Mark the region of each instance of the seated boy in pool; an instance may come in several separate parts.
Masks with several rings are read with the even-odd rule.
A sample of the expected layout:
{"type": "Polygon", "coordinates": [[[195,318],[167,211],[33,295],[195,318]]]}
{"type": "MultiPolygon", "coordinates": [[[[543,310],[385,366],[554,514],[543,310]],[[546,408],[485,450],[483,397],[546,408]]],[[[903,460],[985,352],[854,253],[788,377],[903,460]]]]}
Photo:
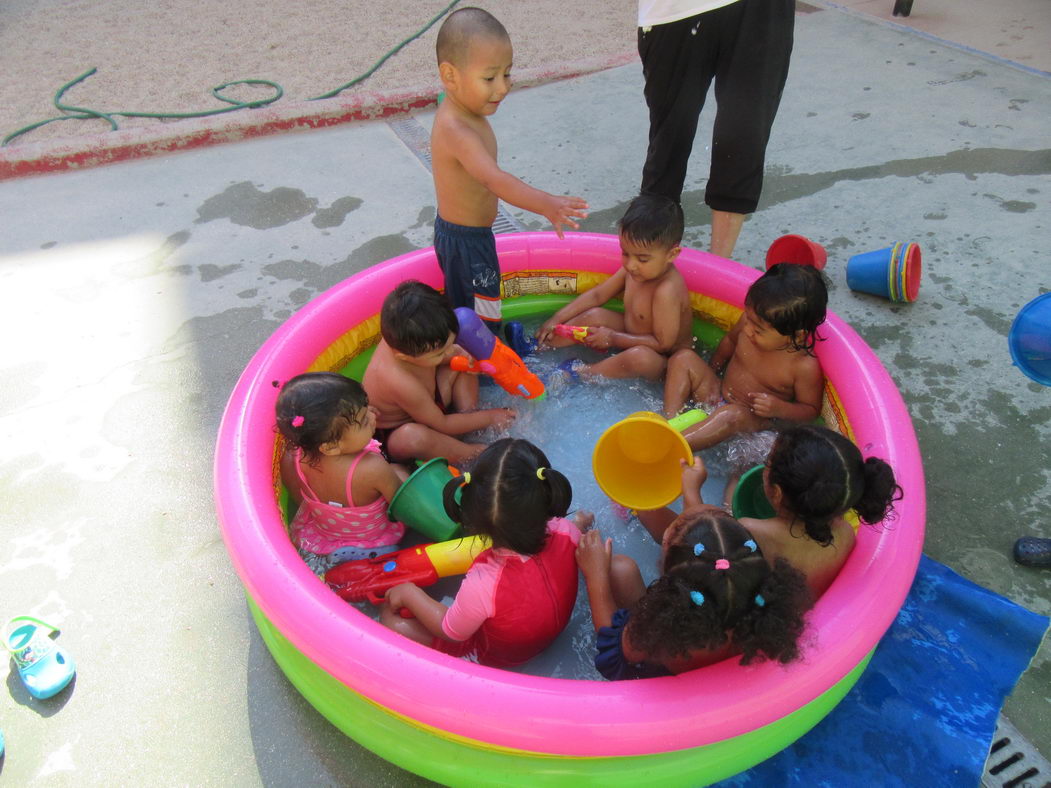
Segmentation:
{"type": "Polygon", "coordinates": [[[575,340],[554,335],[556,324],[567,324],[589,328],[584,341],[592,349],[621,351],[594,364],[574,363],[570,373],[590,377],[659,379],[665,370],[668,355],[692,347],[692,315],[686,283],[674,263],[680,251],[684,222],[680,204],[662,196],[643,194],[633,200],[618,224],[623,266],[604,282],[582,294],[557,312],[538,329],[537,338],[543,344],[554,347],[567,346],[575,340]],[[624,314],[603,306],[618,295],[623,298],[624,314]]]}
{"type": "Polygon", "coordinates": [[[493,426],[501,429],[514,419],[514,411],[504,408],[478,410],[478,381],[476,376],[454,371],[448,366],[452,356],[462,352],[454,343],[459,326],[453,309],[442,294],[421,282],[411,280],[400,283],[384,300],[380,317],[381,340],[368,364],[363,381],[370,403],[378,412],[375,437],[380,442],[387,457],[394,462],[443,457],[456,466],[480,453],[486,445],[460,441],[456,436],[493,426]]]}

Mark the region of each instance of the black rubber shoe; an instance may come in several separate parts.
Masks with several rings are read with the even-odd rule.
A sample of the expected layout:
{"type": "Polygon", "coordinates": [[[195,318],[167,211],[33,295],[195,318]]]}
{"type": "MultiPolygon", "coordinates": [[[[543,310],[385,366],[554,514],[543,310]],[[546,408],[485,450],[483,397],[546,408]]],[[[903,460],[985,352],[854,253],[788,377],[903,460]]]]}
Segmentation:
{"type": "Polygon", "coordinates": [[[1015,561],[1021,565],[1038,568],[1051,568],[1051,538],[1021,537],[1015,543],[1013,551],[1015,561]]]}

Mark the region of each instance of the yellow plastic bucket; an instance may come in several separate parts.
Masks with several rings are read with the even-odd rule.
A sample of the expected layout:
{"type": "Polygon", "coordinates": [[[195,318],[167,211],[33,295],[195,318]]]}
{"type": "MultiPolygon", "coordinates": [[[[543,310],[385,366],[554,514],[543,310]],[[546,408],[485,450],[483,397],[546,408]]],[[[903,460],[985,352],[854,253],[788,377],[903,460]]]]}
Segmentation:
{"type": "Polygon", "coordinates": [[[616,502],[631,509],[642,510],[658,509],[671,503],[681,494],[681,475],[680,458],[692,464],[694,456],[686,440],[675,426],[683,427],[704,417],[701,411],[692,411],[673,420],[676,426],[654,412],[636,412],[608,428],[598,439],[593,452],[593,473],[601,489],[616,502]]]}

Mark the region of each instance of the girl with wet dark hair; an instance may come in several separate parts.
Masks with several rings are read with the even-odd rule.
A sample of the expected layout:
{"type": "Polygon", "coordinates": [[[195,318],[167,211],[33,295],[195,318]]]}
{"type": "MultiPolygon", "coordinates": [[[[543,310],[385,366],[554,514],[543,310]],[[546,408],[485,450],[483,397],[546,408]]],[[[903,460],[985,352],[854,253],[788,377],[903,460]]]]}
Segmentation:
{"type": "Polygon", "coordinates": [[[283,385],[276,404],[276,426],[285,439],[286,448],[281,461],[282,480],[299,507],[290,525],[290,536],[311,569],[320,575],[338,563],[382,555],[396,550],[404,532],[404,525],[389,520],[386,507],[408,473],[385,460],[374,437],[376,416],[360,383],[337,373],[315,372],[296,376],[283,385]]]}
{"type": "Polygon", "coordinates": [[[786,423],[811,422],[820,415],[825,379],[814,349],[820,339],[817,328],[826,320],[827,290],[823,273],[810,266],[778,262],[748,287],[742,315],[720,342],[707,363],[691,349],[679,350],[669,359],[664,390],[664,415],[670,418],[679,413],[689,401],[710,410],[710,417],[685,429],[684,435],[693,450],[703,450],[739,434],[773,430],[786,423]]]}
{"type": "Polygon", "coordinates": [[[893,513],[893,503],[903,495],[889,464],[878,458],[863,458],[858,448],[846,437],[827,428],[814,425],[796,425],[788,428],[778,434],[767,460],[763,478],[765,495],[775,510],[775,517],[767,519],[742,518],[742,523],[753,535],[768,560],[785,559],[802,572],[815,598],[825,592],[845,563],[855,543],[855,530],[845,517],[852,509],[867,524],[877,524],[893,513]]]}

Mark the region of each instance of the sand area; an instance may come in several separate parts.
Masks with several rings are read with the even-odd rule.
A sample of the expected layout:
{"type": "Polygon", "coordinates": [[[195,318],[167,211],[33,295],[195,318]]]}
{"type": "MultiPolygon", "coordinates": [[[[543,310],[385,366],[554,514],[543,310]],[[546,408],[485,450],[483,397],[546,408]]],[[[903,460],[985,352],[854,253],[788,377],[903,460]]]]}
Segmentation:
{"type": "MultiPolygon", "coordinates": [[[[106,112],[186,113],[224,107],[210,94],[213,87],[236,80],[263,79],[278,83],[285,93],[274,106],[302,102],[335,89],[364,73],[389,51],[414,34],[449,6],[448,0],[404,3],[333,0],[304,0],[294,3],[260,0],[215,4],[185,0],[145,3],[134,0],[4,0],[0,8],[0,138],[32,123],[61,115],[51,102],[58,88],[95,67],[97,72],[65,93],[66,104],[106,112]]],[[[589,70],[629,61],[635,54],[635,0],[609,0],[567,5],[559,0],[495,0],[481,4],[505,24],[515,45],[515,78],[520,84],[541,79],[554,68],[589,70]]],[[[389,59],[370,78],[339,95],[343,100],[358,94],[438,93],[434,51],[437,24],[389,59]]],[[[57,121],[12,140],[13,145],[100,134],[110,128],[104,120],[57,121]]],[[[223,92],[233,100],[252,100],[275,95],[269,86],[237,86],[223,92]]],[[[117,117],[121,129],[179,121],[117,117]]],[[[311,102],[320,112],[326,101],[311,102]]]]}

